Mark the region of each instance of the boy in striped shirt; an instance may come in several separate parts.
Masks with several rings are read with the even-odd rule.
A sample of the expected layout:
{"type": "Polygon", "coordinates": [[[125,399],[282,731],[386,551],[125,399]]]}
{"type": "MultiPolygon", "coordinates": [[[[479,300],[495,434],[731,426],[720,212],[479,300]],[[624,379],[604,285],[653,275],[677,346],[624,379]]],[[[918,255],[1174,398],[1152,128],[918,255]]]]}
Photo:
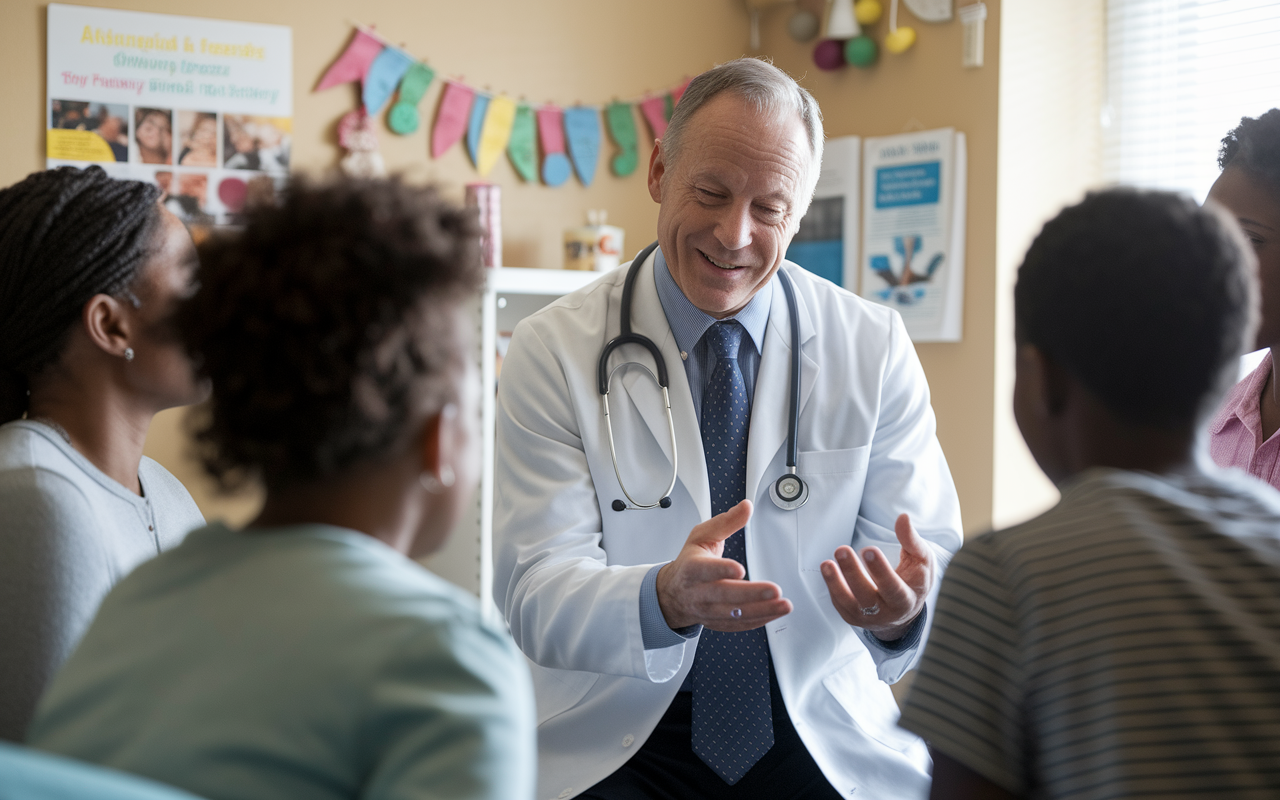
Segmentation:
{"type": "Polygon", "coordinates": [[[954,558],[943,580],[933,631],[900,724],[929,741],[935,756],[932,798],[1280,797],[1280,493],[1245,475],[1220,471],[1204,454],[1202,424],[1232,382],[1238,357],[1253,339],[1259,301],[1254,258],[1232,220],[1213,208],[1199,208],[1188,198],[1166,193],[1114,190],[1092,194],[1044,226],[1019,271],[1015,298],[1017,373],[1013,410],[1037,463],[1062,491],[1059,505],[1028,523],[971,540],[954,558]]]}

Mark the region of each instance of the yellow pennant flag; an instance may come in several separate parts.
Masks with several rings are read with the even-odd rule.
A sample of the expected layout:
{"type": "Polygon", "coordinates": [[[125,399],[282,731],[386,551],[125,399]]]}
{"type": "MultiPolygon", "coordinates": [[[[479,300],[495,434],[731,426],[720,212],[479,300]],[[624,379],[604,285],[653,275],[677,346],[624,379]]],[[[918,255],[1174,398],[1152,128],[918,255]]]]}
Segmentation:
{"type": "Polygon", "coordinates": [[[509,98],[502,96],[496,96],[490,101],[482,128],[477,159],[477,170],[481,176],[487,176],[508,145],[517,110],[517,104],[509,98]]]}

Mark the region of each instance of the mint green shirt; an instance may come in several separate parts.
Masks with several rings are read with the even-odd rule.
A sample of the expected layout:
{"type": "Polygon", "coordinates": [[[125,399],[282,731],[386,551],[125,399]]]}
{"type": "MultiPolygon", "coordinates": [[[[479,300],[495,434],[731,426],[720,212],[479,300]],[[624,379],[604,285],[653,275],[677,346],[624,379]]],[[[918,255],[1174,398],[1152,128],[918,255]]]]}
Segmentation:
{"type": "Polygon", "coordinates": [[[475,599],[376,540],[351,530],[315,525],[238,533],[216,524],[193,532],[179,547],[139,567],[108,595],[93,625],[40,704],[28,741],[37,748],[138,774],[217,800],[452,798],[460,800],[525,800],[534,789],[535,731],[532,692],[524,660],[504,629],[483,621],[475,599]]]}

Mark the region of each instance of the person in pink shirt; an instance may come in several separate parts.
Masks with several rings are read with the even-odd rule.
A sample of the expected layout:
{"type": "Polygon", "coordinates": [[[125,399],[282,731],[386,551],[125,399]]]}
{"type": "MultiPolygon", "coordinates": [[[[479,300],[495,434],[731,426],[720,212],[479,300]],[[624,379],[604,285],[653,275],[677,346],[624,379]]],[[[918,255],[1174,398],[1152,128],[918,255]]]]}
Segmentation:
{"type": "Polygon", "coordinates": [[[1218,161],[1222,172],[1207,196],[1235,217],[1256,251],[1261,282],[1262,316],[1255,347],[1271,349],[1258,367],[1231,390],[1211,423],[1209,445],[1212,459],[1222,467],[1236,467],[1280,489],[1280,391],[1274,376],[1273,355],[1280,342],[1280,109],[1273,109],[1257,118],[1246,118],[1223,139],[1218,161]]]}

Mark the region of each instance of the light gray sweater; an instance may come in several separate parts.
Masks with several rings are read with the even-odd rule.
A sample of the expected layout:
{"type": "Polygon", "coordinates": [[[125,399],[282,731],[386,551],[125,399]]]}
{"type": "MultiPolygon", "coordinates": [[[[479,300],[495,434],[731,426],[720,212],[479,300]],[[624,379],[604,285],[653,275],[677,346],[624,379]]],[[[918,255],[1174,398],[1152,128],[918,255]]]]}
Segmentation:
{"type": "Polygon", "coordinates": [[[21,742],[43,689],[80,640],[109,589],[140,563],[180,543],[189,531],[205,524],[200,512],[184,486],[155,461],[144,457],[138,469],[143,496],[137,496],[101,471],[45,424],[23,420],[0,425],[0,739],[21,742]]]}

